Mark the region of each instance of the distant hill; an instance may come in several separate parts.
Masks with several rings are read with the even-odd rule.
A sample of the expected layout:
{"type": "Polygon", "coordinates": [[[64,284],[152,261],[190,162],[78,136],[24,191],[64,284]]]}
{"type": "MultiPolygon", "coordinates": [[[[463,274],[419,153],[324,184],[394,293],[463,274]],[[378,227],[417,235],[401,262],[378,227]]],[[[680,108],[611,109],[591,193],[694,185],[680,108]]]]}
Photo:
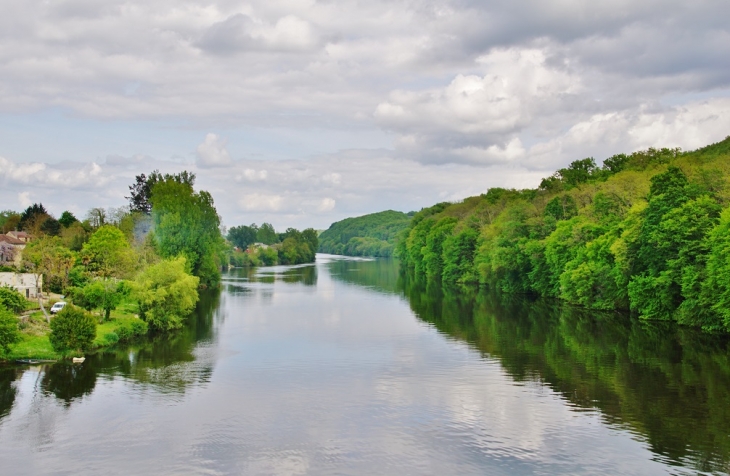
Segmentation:
{"type": "Polygon", "coordinates": [[[410,214],[389,210],[359,217],[349,218],[332,224],[329,229],[321,233],[319,237],[319,252],[352,256],[364,256],[387,257],[392,256],[398,235],[409,226],[411,219],[410,214]]]}

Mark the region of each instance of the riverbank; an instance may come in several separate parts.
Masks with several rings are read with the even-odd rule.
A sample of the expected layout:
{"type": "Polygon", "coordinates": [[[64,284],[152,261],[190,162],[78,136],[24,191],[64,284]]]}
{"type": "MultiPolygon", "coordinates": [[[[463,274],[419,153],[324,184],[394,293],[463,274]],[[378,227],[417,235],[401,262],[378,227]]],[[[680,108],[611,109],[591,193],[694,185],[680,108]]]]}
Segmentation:
{"type": "MultiPolygon", "coordinates": [[[[0,362],[13,362],[19,359],[59,360],[72,357],[75,355],[62,355],[54,350],[49,340],[50,327],[41,311],[36,311],[26,316],[22,317],[19,325],[21,337],[21,341],[10,346],[10,353],[0,358],[0,362]]],[[[131,301],[125,301],[117,309],[111,312],[110,319],[97,325],[96,337],[89,352],[94,352],[140,336],[147,333],[147,323],[138,318],[136,311],[136,304],[131,301]]]]}

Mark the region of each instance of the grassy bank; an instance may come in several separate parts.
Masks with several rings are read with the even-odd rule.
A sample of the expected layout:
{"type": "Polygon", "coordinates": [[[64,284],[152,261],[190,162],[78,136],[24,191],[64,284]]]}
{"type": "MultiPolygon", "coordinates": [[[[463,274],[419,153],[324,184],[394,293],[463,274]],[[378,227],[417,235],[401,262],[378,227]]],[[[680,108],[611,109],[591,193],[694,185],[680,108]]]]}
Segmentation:
{"type": "MultiPolygon", "coordinates": [[[[27,359],[58,360],[63,359],[64,355],[55,352],[49,340],[50,328],[42,312],[37,311],[22,319],[20,325],[21,341],[10,346],[10,352],[1,358],[0,361],[14,361],[20,359],[27,359]]],[[[130,340],[147,333],[147,324],[136,316],[136,303],[129,301],[121,304],[117,309],[112,312],[109,320],[101,323],[97,326],[95,339],[92,346],[91,352],[123,342],[130,340]]],[[[70,357],[74,355],[66,355],[70,357]]]]}

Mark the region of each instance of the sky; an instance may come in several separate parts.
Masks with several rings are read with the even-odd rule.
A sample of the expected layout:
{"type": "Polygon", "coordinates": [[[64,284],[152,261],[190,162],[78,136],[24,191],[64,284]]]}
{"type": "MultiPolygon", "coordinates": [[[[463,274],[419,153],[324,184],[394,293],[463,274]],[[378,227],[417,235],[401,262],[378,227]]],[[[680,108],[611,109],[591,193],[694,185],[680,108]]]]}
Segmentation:
{"type": "Polygon", "coordinates": [[[136,175],[157,170],[172,173],[187,170],[197,174],[196,188],[211,191],[224,226],[270,222],[280,231],[288,227],[325,229],[336,220],[389,209],[408,211],[481,193],[492,187],[534,188],[543,177],[579,158],[594,157],[599,164],[613,154],[655,147],[697,148],[730,136],[730,28],[727,21],[727,1],[608,0],[387,0],[248,0],[126,0],[0,0],[0,209],[20,210],[39,201],[57,217],[66,209],[83,218],[91,207],[121,207],[136,175]]]}

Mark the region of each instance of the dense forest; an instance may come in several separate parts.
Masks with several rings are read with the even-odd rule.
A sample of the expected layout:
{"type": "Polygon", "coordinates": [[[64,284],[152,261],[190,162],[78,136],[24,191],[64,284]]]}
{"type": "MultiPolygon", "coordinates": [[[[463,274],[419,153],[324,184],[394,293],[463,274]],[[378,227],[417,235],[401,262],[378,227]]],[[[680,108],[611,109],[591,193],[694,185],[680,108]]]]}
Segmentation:
{"type": "Polygon", "coordinates": [[[321,233],[319,237],[319,252],[351,256],[364,256],[387,257],[392,256],[399,234],[408,227],[413,214],[407,214],[400,212],[390,210],[343,220],[332,224],[329,229],[321,233]]]}
{"type": "Polygon", "coordinates": [[[235,226],[228,231],[227,239],[235,247],[229,255],[228,261],[231,266],[238,267],[285,265],[292,265],[314,262],[318,244],[317,232],[311,228],[300,231],[291,227],[282,233],[277,233],[272,224],[264,223],[260,226],[255,224],[235,226]]]}
{"type": "Polygon", "coordinates": [[[458,203],[440,203],[417,213],[397,244],[397,252],[407,269],[418,278],[445,284],[479,282],[504,292],[528,293],[557,298],[588,308],[630,310],[643,318],[675,321],[713,331],[730,331],[730,171],[730,136],[723,141],[688,153],[677,149],[654,149],[612,156],[598,166],[593,158],[578,160],[543,180],[537,189],[521,190],[496,188],[458,203]]]}

